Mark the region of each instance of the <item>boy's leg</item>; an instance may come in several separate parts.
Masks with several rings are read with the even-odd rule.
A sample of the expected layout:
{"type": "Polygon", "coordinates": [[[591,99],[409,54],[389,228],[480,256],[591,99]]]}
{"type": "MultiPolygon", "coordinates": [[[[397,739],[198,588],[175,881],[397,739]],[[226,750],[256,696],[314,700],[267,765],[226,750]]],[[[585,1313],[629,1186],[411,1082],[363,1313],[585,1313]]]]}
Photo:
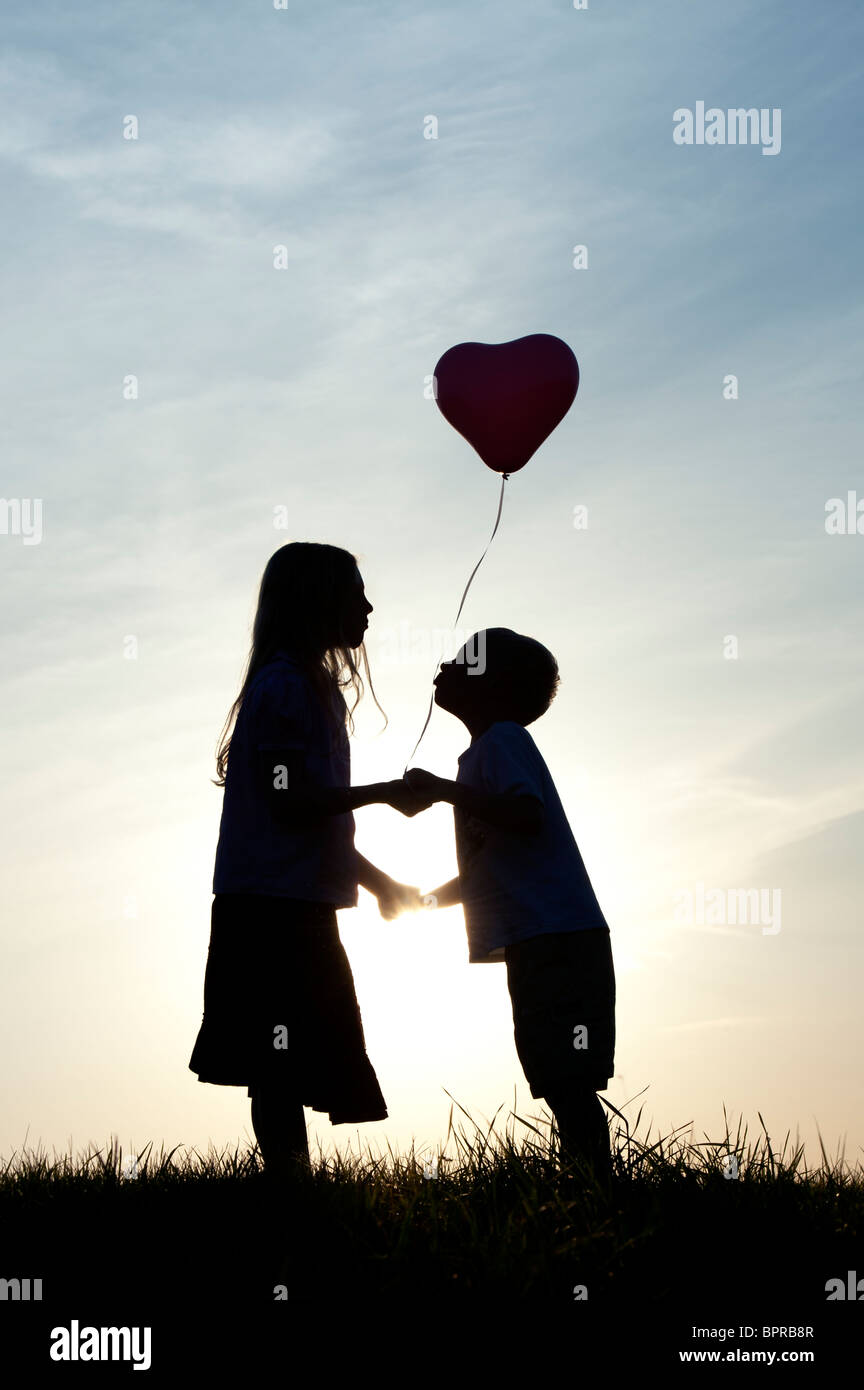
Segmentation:
{"type": "Polygon", "coordinates": [[[609,1186],[614,1175],[605,1110],[597,1094],[597,1078],[607,1078],[613,1073],[615,982],[608,930],[541,935],[504,948],[512,1003],[516,1049],[534,1097],[543,1097],[555,1115],[564,1163],[582,1160],[609,1186]],[[576,1049],[574,1038],[576,1024],[583,1025],[591,1042],[592,1054],[576,1049]]]}
{"type": "Polygon", "coordinates": [[[597,1177],[607,1184],[612,1180],[613,1174],[608,1127],[603,1106],[594,1088],[574,1084],[545,1098],[554,1115],[560,1136],[562,1160],[568,1163],[579,1161],[590,1165],[597,1177]]]}
{"type": "Polygon", "coordinates": [[[285,1088],[264,1083],[253,1088],[251,1107],[252,1126],[266,1167],[272,1170],[288,1171],[299,1165],[309,1166],[308,1138],[302,1104],[286,1094],[285,1088]]]}

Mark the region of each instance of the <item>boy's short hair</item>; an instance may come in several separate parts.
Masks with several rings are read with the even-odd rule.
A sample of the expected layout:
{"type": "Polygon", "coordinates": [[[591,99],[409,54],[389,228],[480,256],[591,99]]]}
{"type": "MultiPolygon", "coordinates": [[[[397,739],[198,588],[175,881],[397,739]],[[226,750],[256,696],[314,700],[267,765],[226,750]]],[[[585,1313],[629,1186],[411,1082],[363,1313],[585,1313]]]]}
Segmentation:
{"type": "Polygon", "coordinates": [[[492,628],[485,631],[486,651],[486,667],[500,684],[507,709],[514,721],[526,726],[534,722],[547,711],[556,693],[560,679],[558,665],[552,653],[536,640],[505,628],[492,628]]]}

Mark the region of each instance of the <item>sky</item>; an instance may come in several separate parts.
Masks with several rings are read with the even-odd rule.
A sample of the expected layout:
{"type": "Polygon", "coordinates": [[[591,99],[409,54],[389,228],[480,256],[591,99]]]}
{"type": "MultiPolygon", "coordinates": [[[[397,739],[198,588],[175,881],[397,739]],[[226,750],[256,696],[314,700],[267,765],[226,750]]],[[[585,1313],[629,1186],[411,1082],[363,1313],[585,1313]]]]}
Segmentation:
{"type": "MultiPolygon", "coordinates": [[[[288,540],[330,541],[356,554],[372,605],[367,654],[387,725],[367,698],[351,748],[355,783],[399,777],[424,721],[435,666],[472,630],[503,625],[538,638],[557,655],[562,683],[553,707],[531,730],[555,780],[611,932],[618,990],[615,1076],[605,1095],[639,1131],[723,1143],[726,1122],[792,1144],[859,1162],[862,1141],[861,886],[864,840],[864,757],[860,735],[864,471],[861,464],[861,88],[864,16],[856,3],[603,3],[463,4],[81,3],[48,3],[8,15],[0,71],[2,346],[2,806],[1,1153],[120,1145],[231,1149],[252,1139],[246,1090],[202,1085],[187,1066],[200,1018],[221,792],[213,785],[215,744],[246,664],[257,586],[269,554],[288,540]],[[564,338],[581,363],[580,393],[567,417],[506,488],[501,525],[453,631],[459,595],[493,528],[499,481],[440,414],[427,386],[439,356],[457,342],[502,343],[540,331],[564,338]],[[698,105],[772,112],[777,145],[675,142],[676,113],[698,105]],[[767,915],[734,921],[738,890],[758,890],[767,915]],[[838,535],[825,520],[852,492],[852,526],[838,535]]],[[[504,965],[469,966],[461,908],[384,921],[363,889],[359,908],[338,915],[389,1120],[349,1127],[307,1110],[313,1150],[434,1152],[462,1106],[480,1127],[549,1119],[518,1066],[504,965]]],[[[411,821],[379,806],[358,811],[356,843],[387,872],[426,891],[456,872],[451,809],[442,805],[411,821]]],[[[415,763],[451,778],[468,737],[457,720],[436,709],[415,763]]]]}

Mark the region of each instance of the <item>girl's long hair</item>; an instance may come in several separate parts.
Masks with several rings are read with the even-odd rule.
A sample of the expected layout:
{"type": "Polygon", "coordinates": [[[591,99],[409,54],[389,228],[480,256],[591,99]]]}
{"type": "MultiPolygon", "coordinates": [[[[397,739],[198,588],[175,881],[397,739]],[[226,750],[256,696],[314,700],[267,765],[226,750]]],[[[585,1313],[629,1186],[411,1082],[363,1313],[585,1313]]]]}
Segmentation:
{"type": "Polygon", "coordinates": [[[270,557],[261,580],[250,653],[239,693],[226,718],[217,747],[215,785],[224,787],[232,732],[245,696],[257,674],[282,649],[296,658],[304,668],[331,723],[335,720],[334,704],[342,710],[334,728],[346,720],[350,731],[354,731],[353,714],[365,688],[354,653],[358,652],[374,702],[387,723],[386,715],[378,702],[372,683],[365,643],[353,650],[342,641],[342,621],[345,602],[355,577],[356,558],[347,551],[331,545],[307,542],[292,542],[281,547],[270,557]],[[350,686],[355,698],[349,710],[342,692],[350,686]]]}

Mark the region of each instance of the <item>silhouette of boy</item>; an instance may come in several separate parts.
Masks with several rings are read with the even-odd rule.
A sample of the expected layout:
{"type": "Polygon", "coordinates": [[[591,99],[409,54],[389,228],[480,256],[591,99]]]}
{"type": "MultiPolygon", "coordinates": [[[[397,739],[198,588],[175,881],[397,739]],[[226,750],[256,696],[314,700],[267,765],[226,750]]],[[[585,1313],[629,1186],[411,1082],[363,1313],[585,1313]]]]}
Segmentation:
{"type": "Polygon", "coordinates": [[[404,778],[413,791],[453,804],[459,876],[426,895],[431,906],[463,905],[471,963],[505,961],[512,1004],[516,1049],[533,1097],[545,1099],[556,1119],[564,1159],[587,1163],[607,1185],[612,1174],[608,1127],[597,1091],[605,1089],[614,1071],[615,983],[610,934],[548,768],[526,727],[547,711],[560,680],[556,660],[539,642],[502,627],[475,634],[452,661],[444,663],[435,680],[435,703],[461,720],[471,734],[470,747],[459,756],[456,781],[439,778],[422,769],[409,769],[404,778]]]}

